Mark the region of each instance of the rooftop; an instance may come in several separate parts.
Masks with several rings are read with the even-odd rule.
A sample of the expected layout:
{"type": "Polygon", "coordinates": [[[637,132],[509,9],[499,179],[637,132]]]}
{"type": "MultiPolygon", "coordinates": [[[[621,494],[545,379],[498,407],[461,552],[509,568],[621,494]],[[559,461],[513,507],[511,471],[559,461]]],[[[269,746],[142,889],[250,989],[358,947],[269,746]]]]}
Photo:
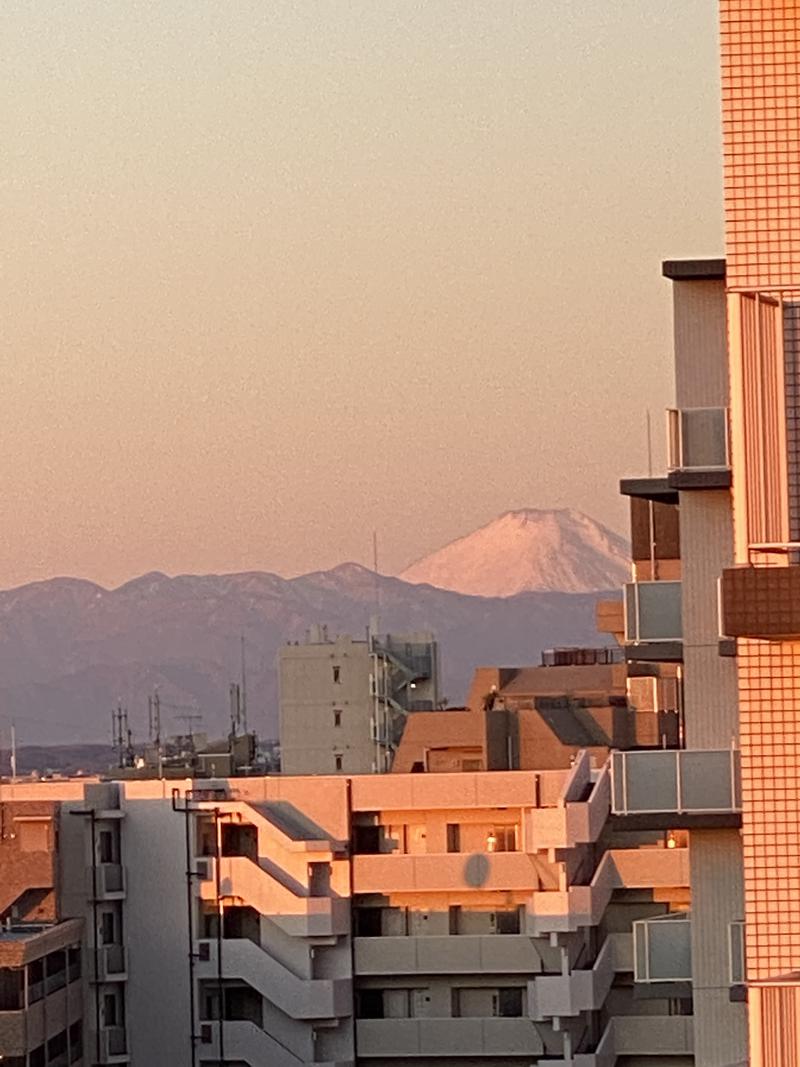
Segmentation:
{"type": "Polygon", "coordinates": [[[662,273],[664,277],[677,281],[724,280],[726,276],[726,262],[724,258],[705,259],[667,260],[662,263],[662,273]]]}

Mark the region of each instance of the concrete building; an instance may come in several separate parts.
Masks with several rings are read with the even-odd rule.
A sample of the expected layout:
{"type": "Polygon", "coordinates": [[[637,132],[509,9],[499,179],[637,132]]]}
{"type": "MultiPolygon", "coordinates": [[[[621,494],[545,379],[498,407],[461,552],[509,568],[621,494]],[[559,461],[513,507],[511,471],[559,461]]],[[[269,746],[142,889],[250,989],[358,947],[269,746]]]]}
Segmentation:
{"type": "Polygon", "coordinates": [[[41,797],[23,802],[0,800],[0,1059],[5,1067],[43,1067],[47,1064],[83,1064],[84,1022],[84,988],[82,974],[83,919],[62,919],[57,842],[60,804],[41,797]]]}
{"type": "Polygon", "coordinates": [[[733,516],[733,558],[722,573],[722,628],[727,637],[736,639],[743,800],[744,908],[752,1067],[793,1067],[800,1062],[797,971],[800,964],[800,884],[795,874],[800,862],[800,603],[800,444],[798,414],[800,403],[800,114],[796,105],[800,91],[800,6],[795,0],[749,3],[721,0],[723,128],[726,228],[726,276],[733,516]]]}
{"type": "Polygon", "coordinates": [[[668,793],[685,813],[674,825],[687,824],[684,767],[708,767],[706,783],[718,787],[717,805],[742,809],[742,829],[690,828],[695,1055],[698,1067],[721,1067],[744,1062],[749,1049],[750,1067],[794,1067],[799,1063],[800,886],[795,875],[800,859],[800,611],[800,470],[798,444],[800,337],[800,133],[798,53],[800,46],[800,5],[794,0],[721,0],[722,84],[726,233],[726,260],[666,263],[664,272],[674,283],[677,408],[670,413],[670,468],[666,479],[629,481],[624,487],[659,505],[677,495],[680,509],[681,574],[647,583],[635,582],[627,591],[629,647],[679,641],[684,665],[685,750],[671,768],[672,756],[616,755],[614,809],[664,810],[668,793]]]}
{"type": "Polygon", "coordinates": [[[327,627],[317,626],[310,630],[304,643],[287,644],[279,652],[281,766],[284,774],[357,774],[389,771],[409,711],[427,711],[439,708],[438,665],[438,645],[430,633],[380,636],[371,632],[361,641],[348,636],[329,637],[327,627]]]}
{"type": "MultiPolygon", "coordinates": [[[[299,1064],[384,1065],[401,1062],[448,1067],[523,1065],[545,1060],[556,1067],[646,1063],[651,1067],[689,1067],[693,1047],[688,985],[688,855],[681,836],[610,823],[611,781],[608,766],[597,770],[583,753],[567,771],[250,778],[176,783],[159,781],[17,783],[0,785],[0,805],[50,804],[58,831],[59,907],[76,918],[47,949],[50,956],[85,926],[82,978],[70,1010],[83,1013],[85,1062],[190,1067],[207,1064],[295,1067],[299,1064]]],[[[50,1059],[22,1059],[19,1063],[69,1063],[55,1044],[50,1059]]]]}
{"type": "Polygon", "coordinates": [[[671,663],[681,688],[681,748],[678,752],[618,753],[613,756],[614,795],[611,808],[618,818],[643,822],[666,819],[672,830],[688,830],[691,867],[691,921],[694,1050],[696,1067],[727,1067],[743,1063],[747,1054],[747,1021],[741,960],[741,926],[744,916],[738,707],[735,644],[721,637],[718,602],[718,577],[733,560],[733,516],[728,424],[729,382],[726,339],[724,261],[668,261],[662,270],[672,282],[674,324],[676,407],[668,412],[668,472],[665,477],[624,479],[620,486],[632,504],[633,579],[625,588],[623,645],[630,670],[657,667],[662,677],[671,663]]]}

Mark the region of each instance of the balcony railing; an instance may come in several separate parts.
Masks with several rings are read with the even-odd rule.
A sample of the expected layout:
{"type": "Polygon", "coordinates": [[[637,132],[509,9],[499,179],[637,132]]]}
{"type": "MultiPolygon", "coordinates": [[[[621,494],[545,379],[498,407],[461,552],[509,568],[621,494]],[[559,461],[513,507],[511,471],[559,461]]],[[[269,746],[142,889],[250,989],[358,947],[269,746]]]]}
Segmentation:
{"type": "Polygon", "coordinates": [[[686,913],[677,913],[634,922],[634,980],[638,983],[687,982],[692,981],[691,928],[690,916],[686,913]]]}
{"type": "Polygon", "coordinates": [[[729,476],[725,482],[729,485],[730,459],[728,409],[723,407],[668,409],[668,471],[682,473],[723,473],[729,476]]]}
{"type": "Polygon", "coordinates": [[[631,644],[662,642],[678,642],[682,640],[681,581],[639,581],[628,583],[624,586],[625,622],[625,642],[631,644]]]}
{"type": "Polygon", "coordinates": [[[688,814],[728,814],[741,812],[741,790],[739,752],[734,749],[720,750],[694,750],[634,751],[614,752],[612,758],[612,812],[616,815],[631,815],[667,813],[671,815],[688,814]]]}

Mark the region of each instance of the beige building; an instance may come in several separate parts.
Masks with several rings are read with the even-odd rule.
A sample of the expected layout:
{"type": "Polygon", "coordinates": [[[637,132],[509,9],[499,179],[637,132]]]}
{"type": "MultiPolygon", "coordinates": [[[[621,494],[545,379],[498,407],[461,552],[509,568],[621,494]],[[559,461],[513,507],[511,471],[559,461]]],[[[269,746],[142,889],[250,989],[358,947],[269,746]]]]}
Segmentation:
{"type": "MultiPolygon", "coordinates": [[[[0,785],[0,806],[50,805],[58,832],[59,907],[74,920],[55,927],[39,947],[50,956],[84,927],[82,969],[70,996],[69,1027],[83,1019],[82,1047],[86,1063],[178,1066],[336,1064],[527,1065],[542,1059],[559,1067],[625,1063],[689,1067],[693,1038],[688,1006],[688,854],[680,836],[610,824],[610,768],[594,769],[585,754],[568,771],[248,778],[202,782],[132,781],[98,784],[75,781],[0,785]],[[662,933],[674,933],[665,957],[662,933]]],[[[51,1059],[20,1059],[22,1064],[68,1062],[56,1045],[51,1059]]],[[[22,1002],[34,1034],[36,1004],[22,1002]]]]}
{"type": "Polygon", "coordinates": [[[281,766],[284,774],[382,773],[390,769],[409,711],[433,711],[439,707],[438,645],[430,633],[378,635],[371,631],[361,641],[345,635],[329,637],[327,627],[314,626],[303,643],[286,644],[279,652],[279,681],[281,766]]]}

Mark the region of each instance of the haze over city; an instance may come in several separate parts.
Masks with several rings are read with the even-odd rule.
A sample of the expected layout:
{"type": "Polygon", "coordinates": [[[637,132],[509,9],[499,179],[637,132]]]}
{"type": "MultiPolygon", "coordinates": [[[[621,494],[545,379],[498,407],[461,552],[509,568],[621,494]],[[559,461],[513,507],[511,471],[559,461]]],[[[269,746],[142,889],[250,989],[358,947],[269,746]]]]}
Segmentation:
{"type": "Polygon", "coordinates": [[[6,2],[0,11],[3,108],[3,326],[0,353],[0,445],[4,459],[0,586],[66,573],[114,584],[155,567],[168,572],[267,569],[290,575],[351,559],[371,563],[373,529],[380,531],[380,569],[390,573],[512,507],[577,507],[621,531],[625,508],[615,489],[620,474],[646,460],[643,410],[652,407],[657,461],[669,388],[669,293],[658,268],[665,255],[719,254],[721,229],[716,5],[704,0],[409,4],[405,2],[81,3],[6,2]]]}

